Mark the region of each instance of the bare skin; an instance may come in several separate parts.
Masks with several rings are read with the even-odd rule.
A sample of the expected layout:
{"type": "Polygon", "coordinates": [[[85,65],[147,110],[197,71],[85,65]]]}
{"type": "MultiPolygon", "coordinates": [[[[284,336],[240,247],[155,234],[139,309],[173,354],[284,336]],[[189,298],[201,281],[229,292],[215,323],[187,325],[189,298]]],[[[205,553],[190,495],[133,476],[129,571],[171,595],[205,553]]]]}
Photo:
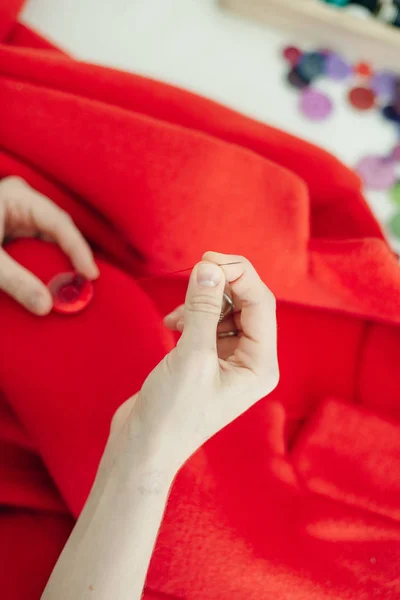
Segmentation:
{"type": "MultiPolygon", "coordinates": [[[[120,407],[114,416],[108,441],[88,500],[43,592],[42,600],[141,600],[148,567],[170,489],[177,472],[201,445],[274,389],[279,379],[276,336],[275,300],[248,260],[243,257],[207,252],[191,274],[185,303],[165,318],[166,327],[183,332],[179,343],[150,374],[139,392],[120,407]],[[219,325],[223,293],[229,287],[236,311],[219,325]],[[217,333],[234,332],[238,335],[220,338],[217,333]]],[[[11,177],[0,181],[0,242],[9,237],[42,236],[59,244],[70,258],[76,270],[90,278],[98,277],[98,272],[90,248],[69,217],[48,199],[39,194],[20,179],[11,177]]],[[[51,310],[52,303],[47,288],[31,273],[17,263],[0,246],[0,287],[34,314],[45,315],[51,310]]]]}
{"type": "Polygon", "coordinates": [[[77,271],[89,279],[95,279],[99,273],[90,247],[69,216],[50,200],[32,188],[23,180],[17,177],[8,177],[0,180],[0,289],[7,293],[32,313],[42,316],[48,314],[52,307],[52,298],[48,289],[35,275],[13,260],[2,247],[5,240],[16,239],[22,237],[40,237],[48,241],[57,243],[64,251],[77,271]]]}
{"type": "Polygon", "coordinates": [[[183,328],[183,334],[177,346],[151,373],[139,393],[120,407],[114,418],[110,435],[94,486],[84,510],[57,564],[41,600],[95,599],[139,600],[142,595],[148,567],[172,482],[179,469],[204,442],[274,389],[279,379],[276,345],[275,301],[247,259],[208,252],[193,270],[188,288],[185,306],[166,317],[166,325],[172,329],[183,328]],[[236,307],[233,322],[240,335],[217,340],[218,321],[225,282],[229,282],[236,307]],[[239,260],[241,264],[221,267],[217,264],[239,260]],[[203,274],[209,284],[203,285],[199,282],[203,274]]]}

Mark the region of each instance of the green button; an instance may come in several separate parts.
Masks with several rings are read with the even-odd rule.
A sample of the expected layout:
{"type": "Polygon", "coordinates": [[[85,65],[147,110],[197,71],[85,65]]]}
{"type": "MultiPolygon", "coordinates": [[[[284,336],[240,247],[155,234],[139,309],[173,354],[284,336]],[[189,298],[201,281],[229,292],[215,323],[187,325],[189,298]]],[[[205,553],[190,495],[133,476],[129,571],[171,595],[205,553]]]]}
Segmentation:
{"type": "Polygon", "coordinates": [[[326,3],[331,4],[338,6],[346,6],[349,2],[351,0],[324,0],[326,3]]]}
{"type": "Polygon", "coordinates": [[[391,198],[393,202],[399,206],[400,206],[400,180],[391,191],[391,198]]]}
{"type": "Polygon", "coordinates": [[[400,238],[400,212],[396,213],[389,223],[389,226],[392,232],[396,237],[400,238]]]}

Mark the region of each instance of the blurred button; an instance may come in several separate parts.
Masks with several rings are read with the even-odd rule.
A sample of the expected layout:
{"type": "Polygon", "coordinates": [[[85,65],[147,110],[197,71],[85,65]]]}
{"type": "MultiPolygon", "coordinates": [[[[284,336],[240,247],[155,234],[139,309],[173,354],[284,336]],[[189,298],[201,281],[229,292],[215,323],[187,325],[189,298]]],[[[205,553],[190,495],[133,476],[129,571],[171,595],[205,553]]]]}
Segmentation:
{"type": "Polygon", "coordinates": [[[375,105],[375,93],[371,89],[364,87],[359,86],[351,89],[348,94],[349,101],[353,107],[359,110],[367,110],[371,108],[375,105]]]}
{"type": "Polygon", "coordinates": [[[306,117],[312,120],[322,120],[327,118],[331,113],[333,109],[333,104],[330,98],[325,94],[319,91],[313,89],[309,89],[303,91],[300,97],[300,110],[306,117]]]}
{"type": "Polygon", "coordinates": [[[325,66],[325,74],[332,79],[337,80],[344,80],[349,76],[351,72],[351,68],[349,64],[339,55],[335,53],[331,53],[326,57],[325,66]]]}
{"type": "Polygon", "coordinates": [[[355,5],[364,7],[366,9],[371,13],[369,14],[377,14],[379,11],[381,7],[381,0],[351,0],[351,3],[355,5]]]}
{"type": "Polygon", "coordinates": [[[393,19],[392,18],[391,24],[396,27],[399,28],[400,28],[400,8],[397,8],[397,12],[393,19]]]}
{"type": "Polygon", "coordinates": [[[392,232],[395,236],[400,238],[400,213],[396,213],[392,218],[389,223],[389,226],[392,232]]]}
{"type": "Polygon", "coordinates": [[[338,7],[342,7],[346,6],[349,2],[351,0],[324,0],[326,3],[338,6],[338,7]]]}
{"type": "Polygon", "coordinates": [[[318,48],[317,53],[322,55],[322,56],[326,58],[327,57],[332,54],[333,54],[332,50],[331,50],[327,48],[318,48]]]}
{"type": "Polygon", "coordinates": [[[302,51],[298,48],[294,46],[288,46],[283,49],[283,55],[287,62],[294,66],[295,65],[296,65],[302,55],[302,51]]]}
{"type": "Polygon", "coordinates": [[[48,287],[53,297],[53,311],[63,314],[75,314],[83,310],[91,302],[93,295],[93,284],[82,275],[72,272],[65,272],[57,275],[50,280],[48,287]]]}
{"type": "Polygon", "coordinates": [[[389,106],[385,106],[382,110],[382,113],[385,118],[390,121],[394,121],[395,122],[400,123],[400,116],[399,112],[397,112],[394,106],[391,105],[387,105],[389,106]]]}
{"type": "Polygon", "coordinates": [[[365,7],[360,5],[350,4],[345,8],[346,12],[346,15],[349,14],[353,15],[359,18],[370,18],[371,14],[369,10],[365,7]]]}
{"type": "Polygon", "coordinates": [[[382,3],[382,5],[378,15],[379,20],[383,21],[388,24],[393,22],[394,21],[396,17],[397,11],[398,10],[394,3],[385,1],[387,2],[382,3]]]}
{"type": "Polygon", "coordinates": [[[324,73],[326,57],[322,54],[317,52],[304,53],[299,62],[297,67],[300,74],[307,79],[312,80],[324,73]]]}
{"type": "Polygon", "coordinates": [[[391,191],[391,197],[394,203],[396,203],[399,207],[400,205],[400,181],[397,182],[397,183],[391,191]]]}
{"type": "Polygon", "coordinates": [[[393,98],[392,105],[397,115],[400,117],[400,95],[398,95],[393,98]]]}
{"type": "Polygon", "coordinates": [[[390,190],[396,182],[396,171],[394,161],[374,155],[367,155],[359,161],[355,169],[363,181],[367,189],[374,190],[390,190]]]}
{"type": "Polygon", "coordinates": [[[297,67],[294,67],[289,73],[287,77],[288,82],[294,87],[298,89],[302,89],[310,85],[310,80],[305,77],[301,74],[298,71],[297,67]]]}
{"type": "Polygon", "coordinates": [[[399,142],[393,149],[390,156],[391,159],[397,162],[400,162],[400,144],[399,142]]]}
{"type": "Polygon", "coordinates": [[[372,68],[370,64],[366,62],[358,62],[354,67],[354,71],[359,75],[363,77],[371,77],[373,73],[372,68]]]}
{"type": "Polygon", "coordinates": [[[376,72],[372,78],[370,82],[370,87],[376,94],[380,98],[392,98],[394,94],[395,90],[395,84],[396,76],[389,71],[383,70],[376,72]]]}

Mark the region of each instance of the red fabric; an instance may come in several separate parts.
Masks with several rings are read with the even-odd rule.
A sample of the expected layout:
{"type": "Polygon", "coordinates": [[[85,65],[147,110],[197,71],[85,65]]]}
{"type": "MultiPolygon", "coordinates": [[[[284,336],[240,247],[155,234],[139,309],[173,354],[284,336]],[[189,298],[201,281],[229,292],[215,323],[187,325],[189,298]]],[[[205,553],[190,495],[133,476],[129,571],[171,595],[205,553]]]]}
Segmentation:
{"type": "MultiPolygon", "coordinates": [[[[202,98],[147,79],[70,60],[18,25],[10,26],[10,18],[0,46],[0,176],[18,174],[69,212],[94,246],[101,272],[90,307],[78,316],[33,317],[3,294],[0,301],[0,547],[2,597],[8,600],[37,600],[90,488],[107,435],[111,415],[122,401],[139,389],[147,373],[173,345],[173,336],[162,327],[162,316],[183,299],[187,277],[179,276],[135,282],[136,277],[190,267],[208,249],[246,254],[278,297],[280,384],[273,393],[214,438],[191,459],[175,481],[148,576],[145,599],[232,600],[400,599],[400,411],[398,382],[400,269],[361,194],[359,178],[327,153],[282,132],[250,120],[202,98]]],[[[10,244],[7,251],[44,280],[71,267],[57,247],[33,239],[10,244]]]]}

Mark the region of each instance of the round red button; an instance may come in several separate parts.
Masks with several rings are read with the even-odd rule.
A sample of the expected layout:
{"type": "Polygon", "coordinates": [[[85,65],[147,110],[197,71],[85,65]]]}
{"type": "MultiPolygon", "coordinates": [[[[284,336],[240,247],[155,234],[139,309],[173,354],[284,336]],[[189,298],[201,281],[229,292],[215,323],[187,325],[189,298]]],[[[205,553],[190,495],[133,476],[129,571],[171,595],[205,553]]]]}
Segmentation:
{"type": "Polygon", "coordinates": [[[353,107],[359,110],[367,110],[373,107],[375,104],[376,97],[374,91],[370,89],[365,87],[360,86],[351,89],[348,94],[349,101],[353,107]]]}
{"type": "Polygon", "coordinates": [[[371,77],[373,73],[373,72],[372,68],[370,64],[366,62],[358,62],[354,67],[354,71],[359,75],[363,77],[371,77]]]}
{"type": "Polygon", "coordinates": [[[283,49],[283,55],[287,62],[294,66],[297,64],[302,55],[302,51],[296,47],[294,46],[288,46],[283,49]]]}
{"type": "Polygon", "coordinates": [[[93,296],[93,284],[82,275],[72,272],[65,272],[57,275],[50,280],[48,287],[53,297],[53,310],[62,314],[75,314],[81,312],[90,302],[93,296]]]}

